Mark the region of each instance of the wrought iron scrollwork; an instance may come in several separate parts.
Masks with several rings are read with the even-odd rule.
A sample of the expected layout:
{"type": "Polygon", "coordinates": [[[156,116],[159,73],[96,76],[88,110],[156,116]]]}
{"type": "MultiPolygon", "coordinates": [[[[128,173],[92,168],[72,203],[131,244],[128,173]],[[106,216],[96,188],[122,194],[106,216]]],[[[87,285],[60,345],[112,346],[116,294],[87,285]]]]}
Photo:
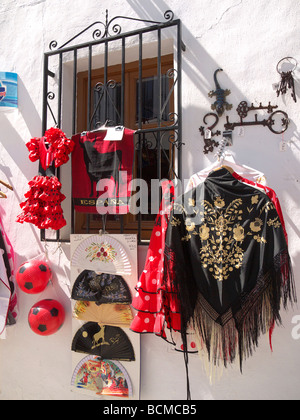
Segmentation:
{"type": "Polygon", "coordinates": [[[105,22],[99,21],[94,22],[74,36],[66,42],[59,47],[57,47],[58,44],[56,40],[50,41],[49,48],[51,51],[57,49],[59,50],[65,47],[73,41],[79,37],[93,27],[98,26],[93,32],[92,36],[94,40],[104,39],[121,34],[122,28],[119,23],[113,23],[117,20],[128,20],[138,22],[154,24],[162,24],[168,22],[172,22],[174,18],[174,14],[172,10],[167,10],[164,14],[165,22],[156,21],[123,16],[116,16],[109,20],[108,10],[106,8],[106,13],[105,22]]]}
{"type": "Polygon", "coordinates": [[[58,124],[51,107],[49,103],[49,100],[51,100],[51,101],[55,99],[55,93],[51,91],[47,93],[47,106],[50,112],[54,122],[54,125],[57,126],[58,124]]]}
{"type": "Polygon", "coordinates": [[[219,146],[219,142],[218,142],[212,138],[212,137],[221,135],[221,131],[217,130],[216,132],[213,132],[213,130],[217,125],[219,121],[219,117],[217,114],[213,113],[209,113],[204,116],[203,120],[204,124],[207,124],[207,118],[209,117],[213,117],[215,121],[214,120],[213,124],[209,126],[205,129],[206,128],[202,125],[199,129],[200,133],[203,138],[204,142],[204,147],[203,152],[204,154],[208,154],[209,152],[213,152],[214,148],[219,146]],[[207,133],[209,133],[208,137],[207,133]]]}

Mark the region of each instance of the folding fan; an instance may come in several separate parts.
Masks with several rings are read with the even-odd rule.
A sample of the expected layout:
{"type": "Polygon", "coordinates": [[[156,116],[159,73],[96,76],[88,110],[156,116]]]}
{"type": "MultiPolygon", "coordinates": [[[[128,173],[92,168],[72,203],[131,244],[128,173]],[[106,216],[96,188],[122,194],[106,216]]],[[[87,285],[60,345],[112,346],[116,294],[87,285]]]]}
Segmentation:
{"type": "Polygon", "coordinates": [[[87,356],[78,363],[72,375],[71,385],[80,388],[92,391],[99,395],[126,397],[132,397],[132,384],[129,375],[121,363],[115,361],[113,362],[109,360],[103,360],[99,357],[90,355],[87,356]]]}
{"type": "Polygon", "coordinates": [[[116,360],[133,361],[135,360],[134,350],[131,341],[125,331],[118,327],[104,325],[102,326],[94,322],[88,322],[79,329],[73,338],[72,347],[72,351],[96,355],[104,359],[116,360]]]}
{"type": "Polygon", "coordinates": [[[90,321],[96,322],[102,325],[119,326],[129,326],[133,318],[131,309],[129,305],[116,303],[110,304],[103,304],[99,305],[95,302],[81,301],[77,301],[74,307],[73,313],[75,318],[79,320],[90,321]]]}
{"type": "Polygon", "coordinates": [[[95,301],[99,304],[104,303],[126,303],[130,304],[132,301],[131,292],[125,280],[121,276],[109,274],[99,273],[89,270],[84,270],[77,278],[73,286],[72,293],[72,299],[77,300],[95,301]]]}
{"type": "Polygon", "coordinates": [[[75,250],[71,260],[71,265],[77,267],[84,269],[88,269],[99,272],[112,274],[129,275],[131,274],[131,264],[127,255],[122,245],[114,237],[107,235],[94,235],[89,236],[80,243],[75,250]]]}

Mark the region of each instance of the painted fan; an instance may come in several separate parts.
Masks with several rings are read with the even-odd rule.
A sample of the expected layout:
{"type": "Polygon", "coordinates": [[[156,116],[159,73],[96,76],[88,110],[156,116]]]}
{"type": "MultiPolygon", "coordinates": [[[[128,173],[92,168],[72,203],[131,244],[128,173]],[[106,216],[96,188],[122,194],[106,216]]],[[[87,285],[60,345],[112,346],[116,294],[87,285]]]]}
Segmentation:
{"type": "Polygon", "coordinates": [[[132,301],[131,293],[128,285],[122,276],[103,273],[102,274],[89,270],[84,270],[77,278],[73,285],[72,294],[72,299],[77,300],[94,301],[99,304],[104,303],[126,303],[130,304],[132,301]]]}
{"type": "Polygon", "coordinates": [[[130,275],[131,273],[131,264],[127,255],[122,245],[114,237],[107,235],[94,235],[89,236],[80,243],[75,250],[71,260],[71,265],[77,267],[88,269],[99,272],[111,274],[130,275]]]}
{"type": "Polygon", "coordinates": [[[104,359],[130,361],[134,361],[135,359],[134,350],[131,341],[125,331],[118,327],[109,326],[105,325],[101,326],[97,323],[93,322],[88,322],[79,329],[73,338],[72,347],[72,351],[96,355],[104,359]]]}
{"type": "Polygon", "coordinates": [[[102,325],[119,326],[129,326],[133,318],[131,309],[129,305],[116,303],[110,304],[103,304],[99,305],[95,302],[81,301],[76,301],[73,312],[74,317],[79,320],[96,322],[102,325]]]}
{"type": "Polygon", "coordinates": [[[103,360],[99,357],[90,355],[80,361],[74,370],[71,382],[71,385],[79,388],[92,391],[99,395],[126,397],[132,397],[132,386],[130,378],[127,372],[121,363],[115,361],[113,362],[109,360],[103,360]]]}

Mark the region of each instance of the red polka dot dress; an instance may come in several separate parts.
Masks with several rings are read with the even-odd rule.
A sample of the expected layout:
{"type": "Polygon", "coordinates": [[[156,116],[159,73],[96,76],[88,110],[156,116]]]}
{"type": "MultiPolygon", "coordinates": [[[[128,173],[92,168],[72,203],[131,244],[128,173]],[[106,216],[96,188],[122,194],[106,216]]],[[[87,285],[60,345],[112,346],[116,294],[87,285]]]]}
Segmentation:
{"type": "MultiPolygon", "coordinates": [[[[162,186],[163,195],[159,213],[156,218],[155,225],[151,237],[145,265],[142,273],[136,286],[136,293],[133,299],[132,306],[138,312],[131,324],[130,329],[135,332],[140,333],[153,333],[174,345],[176,350],[183,351],[180,330],[180,316],[179,305],[177,297],[177,292],[171,288],[171,282],[164,280],[164,259],[165,237],[169,221],[169,216],[173,206],[174,198],[174,187],[171,181],[165,181],[162,186]]],[[[196,345],[191,335],[188,345],[190,351],[197,352],[196,345]]]]}

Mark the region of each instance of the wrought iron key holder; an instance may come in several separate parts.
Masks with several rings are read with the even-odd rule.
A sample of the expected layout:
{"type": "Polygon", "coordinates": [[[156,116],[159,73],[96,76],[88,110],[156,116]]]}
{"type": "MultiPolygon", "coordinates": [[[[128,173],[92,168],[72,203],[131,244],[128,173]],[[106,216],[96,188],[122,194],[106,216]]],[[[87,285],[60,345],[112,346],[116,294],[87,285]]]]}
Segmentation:
{"type": "Polygon", "coordinates": [[[291,89],[291,95],[295,103],[297,101],[295,89],[295,84],[293,76],[293,73],[297,67],[297,61],[292,57],[285,57],[279,61],[276,67],[277,72],[281,75],[281,80],[279,86],[277,90],[277,96],[286,94],[288,89],[291,89]],[[289,64],[289,66],[293,66],[291,70],[283,71],[283,67],[287,64],[289,64]]]}
{"type": "Polygon", "coordinates": [[[246,101],[242,101],[237,108],[237,112],[240,117],[240,121],[231,123],[228,116],[226,116],[227,123],[224,126],[226,130],[234,130],[235,127],[244,126],[250,126],[261,125],[265,127],[269,128],[269,130],[275,134],[280,134],[284,133],[287,129],[289,124],[289,118],[287,113],[280,110],[272,111],[278,108],[278,106],[272,106],[270,103],[266,106],[262,106],[261,102],[259,106],[254,106],[252,103],[249,107],[246,101]],[[265,108],[270,115],[269,117],[262,120],[258,120],[258,116],[256,113],[254,121],[243,121],[247,116],[249,111],[256,110],[260,110],[265,108]],[[281,124],[282,128],[279,130],[274,129],[275,122],[275,115],[276,117],[281,114],[282,118],[281,119],[281,124]]]}

